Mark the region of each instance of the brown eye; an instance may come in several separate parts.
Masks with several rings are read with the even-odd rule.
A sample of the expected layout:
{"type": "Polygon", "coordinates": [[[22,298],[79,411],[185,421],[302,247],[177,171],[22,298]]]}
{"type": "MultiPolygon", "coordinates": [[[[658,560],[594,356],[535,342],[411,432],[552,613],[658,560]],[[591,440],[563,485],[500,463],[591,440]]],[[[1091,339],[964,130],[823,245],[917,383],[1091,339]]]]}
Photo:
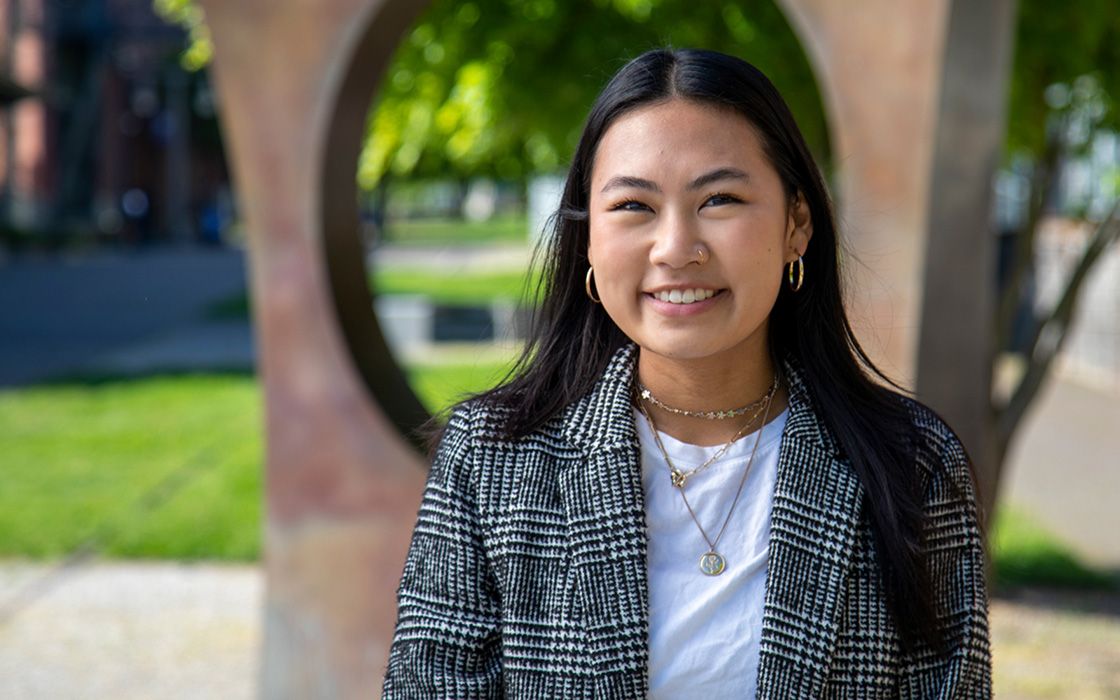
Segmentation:
{"type": "Polygon", "coordinates": [[[739,198],[730,194],[715,194],[705,201],[704,206],[715,206],[738,203],[743,201],[739,198]]]}
{"type": "Polygon", "coordinates": [[[632,212],[651,211],[649,206],[637,200],[626,200],[616,204],[611,207],[611,211],[623,211],[632,212]]]}

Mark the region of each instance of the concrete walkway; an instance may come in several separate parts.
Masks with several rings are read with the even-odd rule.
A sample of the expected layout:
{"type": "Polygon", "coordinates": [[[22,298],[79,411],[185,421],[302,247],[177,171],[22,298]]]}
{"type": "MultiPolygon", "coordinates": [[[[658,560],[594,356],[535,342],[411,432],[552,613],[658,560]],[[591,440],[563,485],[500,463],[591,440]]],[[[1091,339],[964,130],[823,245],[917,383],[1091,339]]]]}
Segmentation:
{"type": "Polygon", "coordinates": [[[256,697],[258,654],[261,638],[262,577],[256,567],[175,564],[101,563],[66,570],[8,562],[0,567],[0,700],[249,700],[256,697]]]}
{"type": "Polygon", "coordinates": [[[1042,525],[1066,542],[1087,562],[1102,568],[1120,571],[1120,388],[1100,382],[1088,387],[1086,380],[1063,377],[1049,381],[1021,426],[1008,456],[1000,500],[1036,517],[1042,525]]]}
{"type": "MultiPolygon", "coordinates": [[[[193,249],[155,249],[124,253],[102,252],[71,258],[10,258],[0,269],[0,387],[27,385],[62,375],[120,369],[111,363],[115,354],[207,322],[206,311],[210,304],[234,297],[245,290],[245,263],[241,250],[193,249]]],[[[242,324],[241,348],[248,345],[248,367],[252,360],[248,324],[242,324]]],[[[196,343],[191,348],[208,352],[209,346],[196,343]]]]}
{"type": "MultiPolygon", "coordinates": [[[[248,700],[257,697],[263,582],[258,568],[245,566],[188,565],[171,563],[96,563],[70,571],[10,562],[0,564],[0,607],[18,596],[22,602],[0,621],[0,700],[248,700]]],[[[1078,700],[1120,697],[1120,597],[1027,591],[1014,598],[992,600],[991,613],[996,697],[1006,700],[1078,700]]]]}

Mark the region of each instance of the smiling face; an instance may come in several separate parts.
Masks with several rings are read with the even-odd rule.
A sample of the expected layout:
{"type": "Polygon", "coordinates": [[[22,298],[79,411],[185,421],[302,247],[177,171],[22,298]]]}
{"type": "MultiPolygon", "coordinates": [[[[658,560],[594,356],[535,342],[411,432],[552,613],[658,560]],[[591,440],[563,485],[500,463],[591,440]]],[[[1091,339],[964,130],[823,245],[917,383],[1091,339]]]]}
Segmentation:
{"type": "Polygon", "coordinates": [[[599,298],[610,317],[643,351],[670,360],[710,359],[737,363],[759,361],[768,366],[768,318],[782,284],[784,266],[806,250],[812,230],[808,209],[800,195],[791,202],[752,125],[742,116],[726,108],[676,99],[630,111],[609,127],[598,146],[591,177],[589,215],[589,257],[599,298]]]}

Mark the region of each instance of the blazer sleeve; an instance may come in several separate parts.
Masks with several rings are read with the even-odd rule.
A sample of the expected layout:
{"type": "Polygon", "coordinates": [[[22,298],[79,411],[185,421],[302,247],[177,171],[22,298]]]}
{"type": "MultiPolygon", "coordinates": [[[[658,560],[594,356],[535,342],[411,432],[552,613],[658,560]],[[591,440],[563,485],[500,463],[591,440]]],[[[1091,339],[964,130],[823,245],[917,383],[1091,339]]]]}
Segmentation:
{"type": "Polygon", "coordinates": [[[986,573],[986,552],[979,519],[971,463],[962,445],[946,426],[935,419],[936,424],[931,432],[925,491],[926,524],[925,545],[934,598],[945,641],[945,648],[916,653],[907,667],[903,696],[914,700],[987,699],[992,697],[986,573]]]}
{"type": "Polygon", "coordinates": [[[432,466],[398,593],[398,620],[383,687],[383,698],[394,700],[408,698],[497,698],[501,696],[500,633],[500,607],[494,579],[485,552],[477,500],[472,494],[474,448],[469,424],[470,408],[459,407],[451,417],[432,466]]]}

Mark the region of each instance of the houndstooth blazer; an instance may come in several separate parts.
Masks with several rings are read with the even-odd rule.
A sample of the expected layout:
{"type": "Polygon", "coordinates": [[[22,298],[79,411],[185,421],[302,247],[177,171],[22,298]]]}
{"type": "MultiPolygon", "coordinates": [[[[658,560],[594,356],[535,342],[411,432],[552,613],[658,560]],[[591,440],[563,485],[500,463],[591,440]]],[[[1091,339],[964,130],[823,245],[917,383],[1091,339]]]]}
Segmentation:
{"type": "MultiPolygon", "coordinates": [[[[518,441],[501,440],[495,433],[503,418],[501,410],[471,402],[454,411],[433,466],[399,590],[399,618],[383,688],[384,698],[614,698],[645,698],[648,687],[648,599],[645,525],[639,444],[631,410],[636,348],[628,345],[617,352],[597,387],[545,427],[518,441]]],[[[941,619],[950,639],[949,651],[901,651],[897,630],[886,606],[860,483],[814,409],[795,368],[786,367],[791,406],[782,438],[774,498],[758,679],[758,698],[988,698],[991,691],[984,557],[967,458],[948,428],[928,411],[915,405],[914,419],[926,442],[917,462],[924,485],[928,560],[941,619]]]]}

